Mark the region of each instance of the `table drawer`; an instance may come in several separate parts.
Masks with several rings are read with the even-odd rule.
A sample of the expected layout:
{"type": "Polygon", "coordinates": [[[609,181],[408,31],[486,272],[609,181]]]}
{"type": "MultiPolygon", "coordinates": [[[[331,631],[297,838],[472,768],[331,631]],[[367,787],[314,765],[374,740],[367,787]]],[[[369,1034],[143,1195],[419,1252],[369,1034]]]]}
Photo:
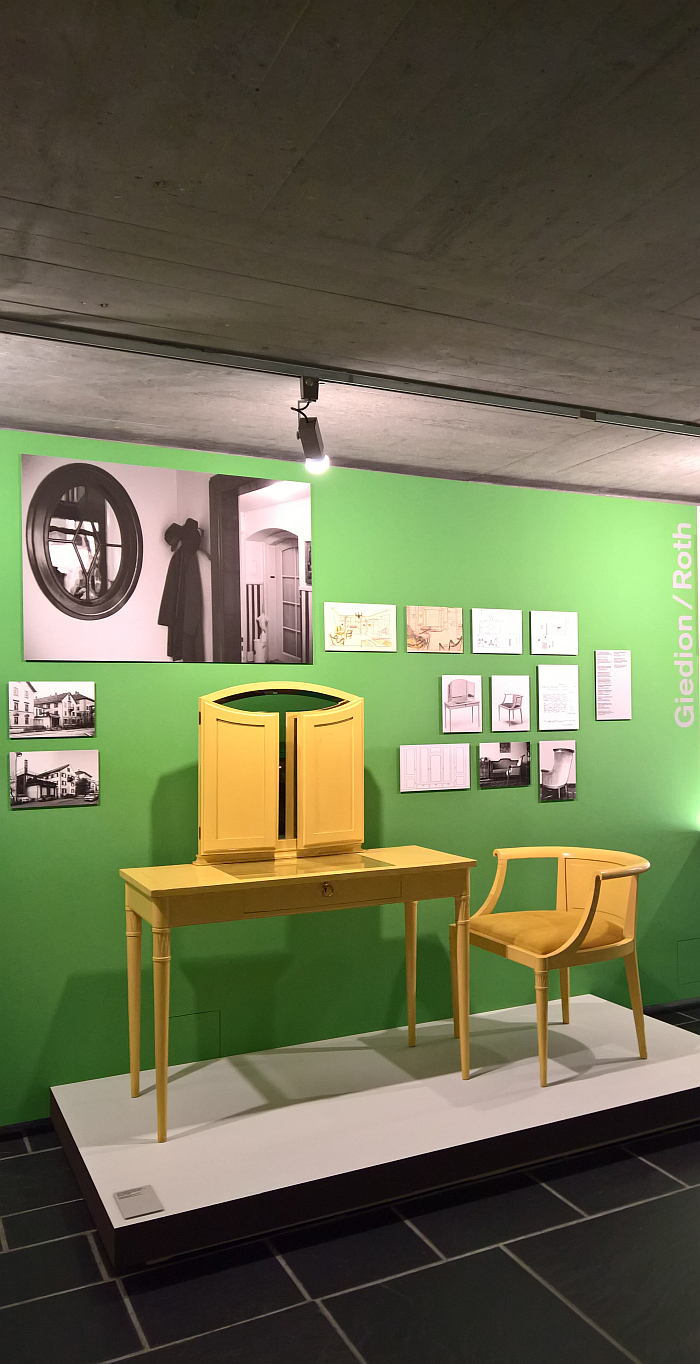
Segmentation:
{"type": "Polygon", "coordinates": [[[278,886],[273,884],[247,889],[244,894],[244,915],[275,914],[347,906],[396,901],[402,899],[402,877],[398,875],[384,877],[370,876],[334,877],[330,875],[322,881],[308,881],[278,886]]]}

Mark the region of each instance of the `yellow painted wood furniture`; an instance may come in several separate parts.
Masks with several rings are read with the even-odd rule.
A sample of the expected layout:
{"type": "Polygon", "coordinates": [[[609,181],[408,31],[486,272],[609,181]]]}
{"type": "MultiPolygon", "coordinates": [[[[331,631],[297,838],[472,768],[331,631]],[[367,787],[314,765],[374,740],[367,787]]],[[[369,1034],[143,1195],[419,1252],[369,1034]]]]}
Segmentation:
{"type": "MultiPolygon", "coordinates": [[[[641,1059],[647,1056],[643,1010],[636,950],[636,922],[638,877],[651,866],[644,858],[618,851],[560,846],[496,849],[497,867],[494,883],[483,905],[471,918],[468,931],[470,944],[531,967],[535,973],[540,1081],[543,1087],[547,1082],[548,983],[550,970],[557,969],[560,974],[563,1023],[569,1023],[569,968],[623,957],[641,1059]],[[500,897],[510,860],[557,858],[556,909],[493,913],[500,897]]],[[[464,969],[464,954],[458,950],[459,923],[449,929],[456,1033],[463,1015],[459,1006],[460,971],[464,969]]],[[[467,1079],[469,1071],[468,1037],[461,1036],[462,1075],[467,1079]]]]}
{"type": "Polygon", "coordinates": [[[141,963],[142,924],[145,919],[153,928],[153,963],[157,1121],[158,1142],[166,1141],[169,997],[171,929],[182,926],[404,902],[405,909],[409,1045],[415,1045],[415,1009],[417,902],[424,899],[454,898],[459,941],[461,1038],[468,1038],[468,964],[469,874],[475,860],[413,846],[309,857],[291,857],[255,861],[188,864],[160,867],[123,869],[120,874],[125,881],[131,1093],[138,1097],[140,1069],[141,963]]]}
{"type": "Polygon", "coordinates": [[[253,684],[220,690],[199,699],[199,823],[198,862],[213,862],[273,859],[282,856],[312,856],[360,850],[364,837],[364,790],[363,699],[343,691],[305,683],[286,682],[253,684]],[[283,748],[280,744],[280,717],[271,701],[289,697],[291,704],[285,711],[283,748]],[[319,700],[320,709],[294,708],[294,696],[319,700]],[[255,702],[255,710],[245,707],[246,700],[255,702]]]}

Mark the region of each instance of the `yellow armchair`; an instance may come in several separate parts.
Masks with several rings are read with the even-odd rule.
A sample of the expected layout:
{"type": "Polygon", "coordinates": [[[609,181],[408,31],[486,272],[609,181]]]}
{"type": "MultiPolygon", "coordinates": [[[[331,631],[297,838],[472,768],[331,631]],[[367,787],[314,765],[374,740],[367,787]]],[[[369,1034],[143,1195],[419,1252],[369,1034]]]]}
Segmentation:
{"type": "MultiPolygon", "coordinates": [[[[569,1023],[569,968],[623,957],[641,1059],[647,1055],[636,947],[636,921],[638,876],[650,868],[648,860],[618,851],[560,846],[496,849],[497,867],[495,879],[485,902],[469,921],[470,947],[478,947],[533,968],[535,976],[540,1084],[547,1085],[548,971],[558,969],[560,974],[563,1023],[569,1023]],[[510,860],[557,859],[558,866],[555,910],[525,910],[493,914],[502,890],[510,860]]],[[[459,1037],[457,934],[456,925],[450,927],[450,949],[455,1032],[459,1037]]],[[[469,1077],[468,1031],[465,1027],[461,1041],[462,1075],[469,1077]]]]}

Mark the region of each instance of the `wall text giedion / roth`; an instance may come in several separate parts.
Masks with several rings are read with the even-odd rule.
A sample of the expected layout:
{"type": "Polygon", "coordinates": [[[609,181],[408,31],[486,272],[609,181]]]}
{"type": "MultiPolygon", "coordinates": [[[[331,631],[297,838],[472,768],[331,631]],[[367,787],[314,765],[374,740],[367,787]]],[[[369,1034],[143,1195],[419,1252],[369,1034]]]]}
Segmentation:
{"type": "Polygon", "coordinates": [[[680,523],[673,533],[673,546],[677,554],[677,565],[673,573],[673,600],[684,608],[685,613],[678,616],[678,648],[674,653],[674,665],[677,669],[677,689],[680,694],[675,697],[675,722],[679,727],[686,728],[693,725],[695,716],[694,705],[694,667],[693,656],[694,646],[693,575],[692,540],[690,523],[680,523]],[[683,591],[683,597],[676,594],[683,591]]]}

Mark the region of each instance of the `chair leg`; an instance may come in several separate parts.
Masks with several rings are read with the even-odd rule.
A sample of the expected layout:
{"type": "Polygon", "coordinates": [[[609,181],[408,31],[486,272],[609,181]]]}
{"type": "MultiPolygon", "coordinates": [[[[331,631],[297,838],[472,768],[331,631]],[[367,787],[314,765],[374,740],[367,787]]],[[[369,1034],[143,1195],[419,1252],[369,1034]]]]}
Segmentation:
{"type": "Polygon", "coordinates": [[[643,1006],[640,984],[636,948],[636,944],[634,950],[624,958],[628,987],[634,1018],[640,1058],[647,1059],[647,1049],[645,1033],[643,1006]]]}
{"type": "Polygon", "coordinates": [[[567,1025],[570,1021],[570,977],[569,968],[561,968],[559,973],[560,975],[560,990],[562,1009],[562,1022],[567,1025]]]}
{"type": "Polygon", "coordinates": [[[540,1080],[541,1087],[545,1087],[547,1083],[547,1043],[548,1021],[548,972],[535,972],[538,1045],[540,1080]]]}
{"type": "Polygon", "coordinates": [[[456,924],[451,924],[449,930],[450,969],[451,973],[452,1005],[453,1014],[454,1036],[459,1039],[459,1018],[458,995],[457,965],[456,950],[456,924]]]}

